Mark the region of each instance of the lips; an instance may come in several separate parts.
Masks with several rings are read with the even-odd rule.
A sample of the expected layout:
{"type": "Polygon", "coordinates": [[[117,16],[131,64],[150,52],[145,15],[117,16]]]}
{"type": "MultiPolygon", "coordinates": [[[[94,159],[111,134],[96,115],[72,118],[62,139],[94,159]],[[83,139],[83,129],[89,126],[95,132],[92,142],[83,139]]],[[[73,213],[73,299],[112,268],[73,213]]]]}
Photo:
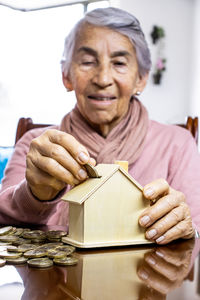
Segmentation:
{"type": "Polygon", "coordinates": [[[114,95],[102,94],[92,94],[88,96],[89,99],[99,101],[109,101],[116,100],[116,97],[114,95]]]}

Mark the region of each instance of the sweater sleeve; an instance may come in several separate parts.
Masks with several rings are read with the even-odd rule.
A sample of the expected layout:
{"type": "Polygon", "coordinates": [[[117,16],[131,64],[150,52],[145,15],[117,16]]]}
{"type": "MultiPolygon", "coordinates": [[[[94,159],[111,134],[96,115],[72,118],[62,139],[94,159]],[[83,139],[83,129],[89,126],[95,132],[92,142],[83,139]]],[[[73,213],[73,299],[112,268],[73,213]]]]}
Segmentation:
{"type": "Polygon", "coordinates": [[[26,157],[29,147],[31,140],[42,133],[45,129],[44,128],[40,129],[32,130],[28,132],[20,139],[16,145],[12,156],[7,166],[5,171],[5,175],[2,181],[2,187],[0,193],[0,224],[13,224],[18,225],[23,223],[42,224],[47,224],[49,219],[52,215],[56,213],[57,207],[60,201],[59,202],[60,195],[52,201],[40,201],[32,195],[25,178],[26,162],[26,157]]]}
{"type": "MultiPolygon", "coordinates": [[[[185,130],[184,133],[184,139],[183,137],[175,143],[172,158],[170,162],[169,168],[168,181],[171,186],[177,190],[183,192],[186,198],[186,201],[190,208],[192,218],[195,229],[200,230],[200,155],[196,144],[193,138],[190,133],[185,130]]],[[[179,138],[181,133],[179,132],[179,138]]]]}

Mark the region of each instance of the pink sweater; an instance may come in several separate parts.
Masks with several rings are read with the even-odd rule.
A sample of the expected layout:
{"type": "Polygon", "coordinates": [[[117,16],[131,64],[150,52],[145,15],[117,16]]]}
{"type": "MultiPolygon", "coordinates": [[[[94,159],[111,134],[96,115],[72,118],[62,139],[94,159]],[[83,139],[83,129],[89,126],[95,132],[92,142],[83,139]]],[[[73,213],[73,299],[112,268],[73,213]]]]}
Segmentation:
{"type": "MultiPolygon", "coordinates": [[[[174,189],[181,191],[185,194],[187,202],[190,207],[194,225],[200,232],[200,157],[194,139],[188,131],[177,126],[160,124],[154,121],[150,121],[144,149],[139,159],[129,168],[129,172],[142,186],[154,180],[160,178],[165,178],[174,189]]],[[[32,130],[25,134],[16,145],[14,153],[6,168],[5,176],[2,182],[2,187],[0,195],[0,224],[14,224],[19,225],[24,223],[55,225],[68,225],[68,204],[59,199],[66,190],[62,191],[55,200],[42,202],[33,197],[30,191],[25,178],[26,156],[29,149],[30,141],[41,134],[45,128],[32,130]]]]}

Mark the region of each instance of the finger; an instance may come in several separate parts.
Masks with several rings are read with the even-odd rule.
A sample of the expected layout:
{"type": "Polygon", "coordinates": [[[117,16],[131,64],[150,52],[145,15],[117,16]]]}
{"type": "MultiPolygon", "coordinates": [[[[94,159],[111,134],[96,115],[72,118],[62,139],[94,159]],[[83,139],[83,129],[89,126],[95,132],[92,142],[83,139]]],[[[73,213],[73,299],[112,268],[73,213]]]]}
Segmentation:
{"type": "Polygon", "coordinates": [[[143,300],[166,300],[166,295],[162,294],[159,292],[153,289],[149,286],[147,286],[144,284],[142,285],[141,285],[139,293],[139,297],[136,299],[143,300]]]}
{"type": "Polygon", "coordinates": [[[146,237],[149,239],[156,239],[163,234],[172,227],[181,221],[185,218],[185,205],[183,204],[179,206],[170,211],[168,214],[163,217],[158,221],[151,226],[146,232],[146,237]]]}
{"type": "Polygon", "coordinates": [[[187,238],[192,238],[194,235],[194,230],[192,227],[192,222],[188,222],[185,218],[184,220],[180,222],[176,225],[170,229],[158,238],[156,239],[156,243],[161,244],[165,244],[177,239],[181,238],[185,238],[183,237],[187,236],[187,238]]]}
{"type": "MultiPolygon", "coordinates": [[[[194,245],[194,243],[192,248],[188,249],[186,247],[185,251],[184,249],[179,249],[179,242],[178,244],[176,243],[172,249],[167,248],[169,247],[164,247],[164,246],[159,248],[158,246],[155,251],[156,255],[160,257],[168,263],[172,264],[178,267],[182,265],[186,265],[186,264],[190,263],[191,256],[194,245]]],[[[193,240],[183,241],[183,245],[187,246],[185,242],[189,242],[193,240]]],[[[171,246],[173,245],[168,245],[171,246]]],[[[182,245],[182,242],[181,243],[182,245]]]]}
{"type": "Polygon", "coordinates": [[[166,180],[162,179],[157,179],[149,184],[145,185],[143,190],[144,196],[148,199],[152,199],[152,200],[158,197],[158,196],[162,196],[168,194],[169,192],[169,186],[166,180]]]}
{"type": "Polygon", "coordinates": [[[93,166],[97,165],[96,164],[96,160],[95,159],[90,157],[88,163],[92,165],[93,166]]]}
{"type": "Polygon", "coordinates": [[[146,264],[143,264],[143,265],[139,267],[137,273],[140,279],[144,281],[146,285],[150,286],[150,287],[159,292],[163,294],[167,294],[174,286],[174,283],[165,277],[158,273],[154,271],[151,267],[146,264]]]}
{"type": "MultiPolygon", "coordinates": [[[[69,153],[66,149],[61,146],[57,144],[52,144],[54,143],[47,142],[45,147],[42,147],[42,149],[40,149],[40,153],[42,157],[43,156],[51,158],[55,160],[55,162],[57,162],[67,170],[75,177],[79,180],[81,180],[81,181],[87,178],[87,173],[82,167],[69,153]]],[[[34,158],[33,156],[33,160],[35,160],[34,158]]]]}
{"type": "Polygon", "coordinates": [[[147,208],[141,215],[139,219],[139,221],[140,225],[144,227],[148,227],[165,215],[180,204],[180,203],[184,201],[184,195],[180,192],[175,192],[177,193],[170,194],[159,199],[154,205],[147,208]]]}
{"type": "Polygon", "coordinates": [[[76,160],[81,164],[89,163],[88,162],[90,157],[88,152],[86,148],[76,140],[73,136],[63,132],[57,130],[53,130],[53,131],[49,137],[49,140],[53,143],[58,144],[65,148],[73,157],[76,160]]]}
{"type": "MultiPolygon", "coordinates": [[[[79,182],[70,172],[58,163],[58,162],[51,158],[42,156],[38,153],[37,156],[29,156],[29,153],[27,156],[27,166],[30,161],[31,161],[32,165],[33,165],[42,171],[49,174],[50,175],[59,181],[72,185],[78,184],[79,182]]],[[[32,180],[39,183],[37,178],[33,178],[32,180]]]]}
{"type": "Polygon", "coordinates": [[[33,164],[31,160],[28,160],[27,162],[27,166],[28,166],[26,170],[26,178],[30,185],[37,185],[49,186],[59,191],[63,189],[66,185],[66,183],[62,181],[58,180],[47,173],[39,169],[33,164]]]}
{"type": "Polygon", "coordinates": [[[156,254],[163,258],[165,260],[170,263],[178,266],[185,263],[185,261],[187,261],[188,256],[191,256],[195,243],[195,239],[190,239],[188,240],[183,240],[176,243],[169,244],[165,246],[159,247],[156,248],[156,254]]]}
{"type": "Polygon", "coordinates": [[[171,281],[176,281],[182,273],[182,269],[179,265],[178,267],[166,261],[155,253],[146,253],[144,257],[145,261],[150,265],[153,270],[162,275],[171,281]]]}

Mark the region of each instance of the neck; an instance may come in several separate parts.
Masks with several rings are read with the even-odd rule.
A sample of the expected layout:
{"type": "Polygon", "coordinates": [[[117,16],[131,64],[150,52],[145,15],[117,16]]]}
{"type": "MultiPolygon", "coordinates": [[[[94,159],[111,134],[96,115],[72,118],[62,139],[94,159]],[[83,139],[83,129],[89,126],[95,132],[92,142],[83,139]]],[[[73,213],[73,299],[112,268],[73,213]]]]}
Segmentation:
{"type": "Polygon", "coordinates": [[[105,124],[102,125],[102,124],[97,127],[99,127],[99,131],[102,136],[106,138],[109,133],[111,129],[109,125],[105,124]]]}
{"type": "Polygon", "coordinates": [[[118,119],[114,121],[113,119],[112,123],[102,124],[93,124],[90,122],[88,122],[90,125],[92,127],[102,136],[105,138],[106,138],[112,129],[118,124],[119,124],[122,119],[123,119],[124,115],[119,119],[118,119]]]}

